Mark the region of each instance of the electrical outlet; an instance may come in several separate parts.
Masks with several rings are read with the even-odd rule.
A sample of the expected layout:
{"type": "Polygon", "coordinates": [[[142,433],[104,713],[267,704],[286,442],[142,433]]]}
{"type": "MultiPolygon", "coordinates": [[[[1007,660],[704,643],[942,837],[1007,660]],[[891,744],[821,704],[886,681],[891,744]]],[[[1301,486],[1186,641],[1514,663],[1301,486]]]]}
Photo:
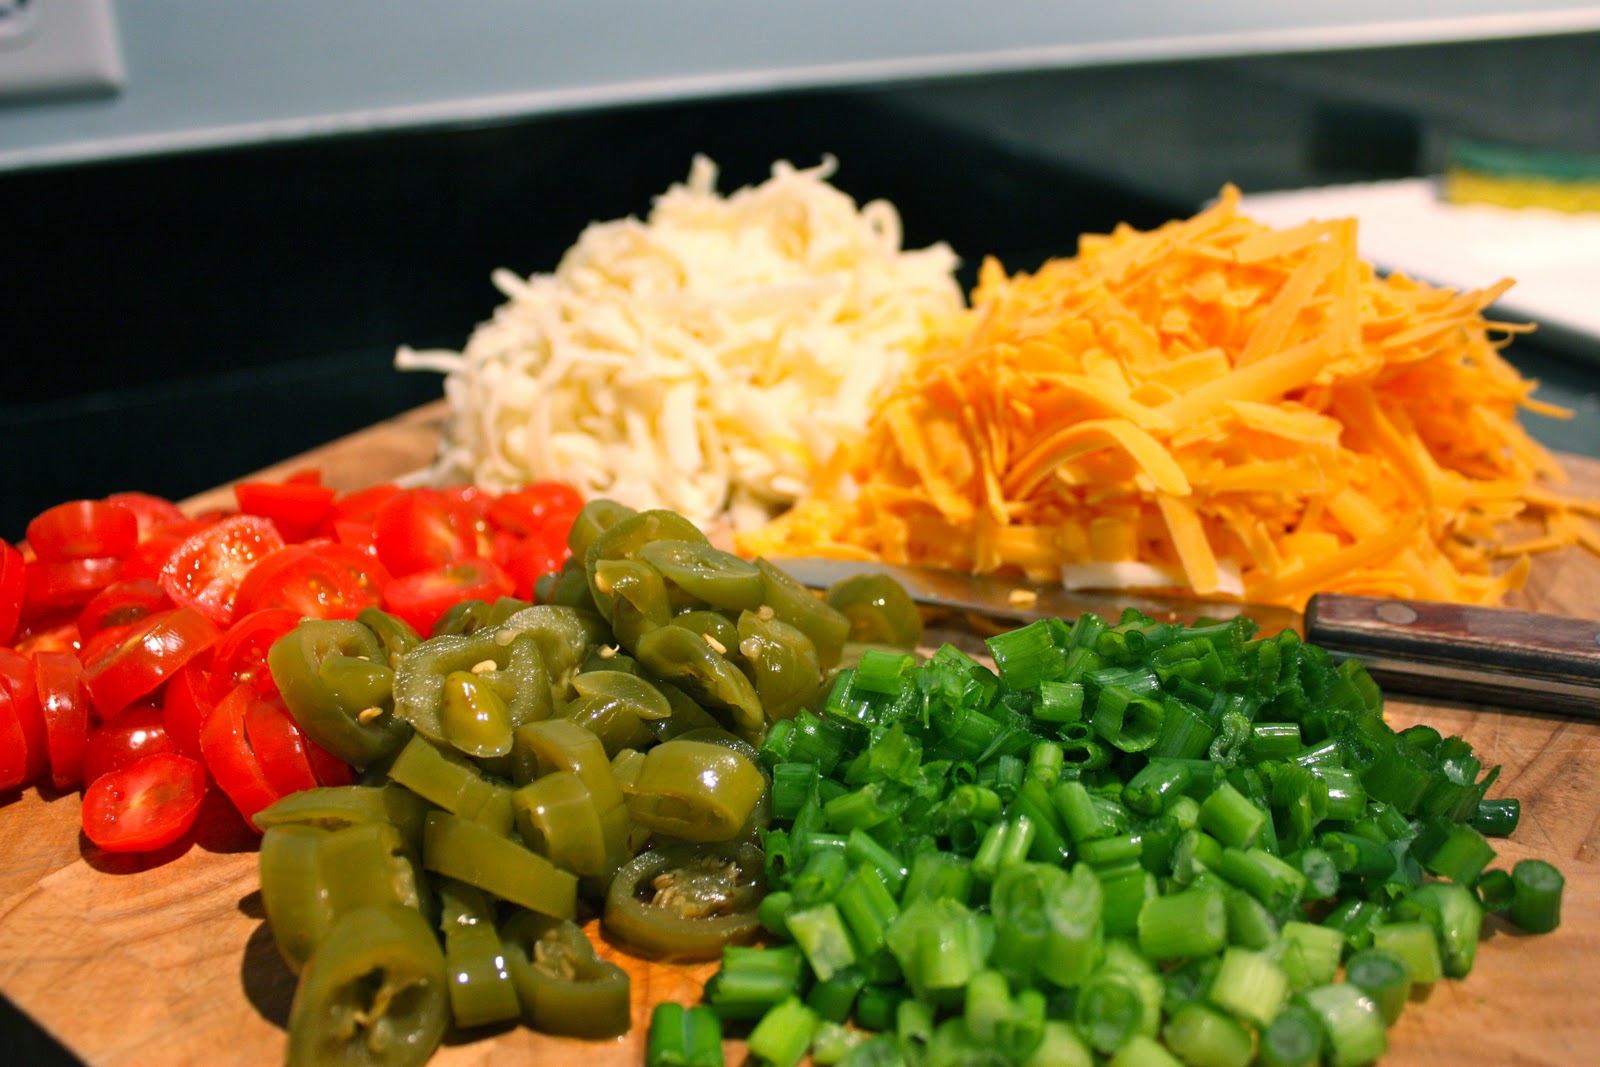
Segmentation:
{"type": "Polygon", "coordinates": [[[0,98],[78,93],[105,93],[119,90],[124,80],[124,69],[110,0],[0,0],[0,98]]]}

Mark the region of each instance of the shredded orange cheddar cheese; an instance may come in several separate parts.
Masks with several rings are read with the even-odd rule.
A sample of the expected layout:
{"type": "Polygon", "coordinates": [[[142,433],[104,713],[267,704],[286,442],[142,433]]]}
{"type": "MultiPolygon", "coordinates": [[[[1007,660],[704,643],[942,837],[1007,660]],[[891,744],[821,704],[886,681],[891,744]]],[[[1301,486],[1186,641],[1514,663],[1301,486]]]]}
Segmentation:
{"type": "Polygon", "coordinates": [[[880,406],[859,439],[839,451],[795,508],[738,541],[748,555],[821,554],[952,567],[1298,605],[1318,589],[1492,603],[1522,582],[1528,553],[1573,544],[1600,549],[1600,502],[1569,499],[1541,485],[1565,480],[1558,462],[1516,421],[1520,408],[1558,415],[1499,353],[1511,336],[1532,327],[1487,321],[1483,312],[1511,283],[1465,292],[1436,288],[1400,275],[1380,276],[1358,256],[1354,220],[1319,221],[1277,230],[1240,215],[1231,186],[1203,213],[1143,233],[1128,227],[1082,238],[1079,253],[1009,277],[993,259],[983,264],[970,311],[941,336],[880,406]],[[1507,525],[1532,518],[1542,534],[1508,542],[1507,525]]]}

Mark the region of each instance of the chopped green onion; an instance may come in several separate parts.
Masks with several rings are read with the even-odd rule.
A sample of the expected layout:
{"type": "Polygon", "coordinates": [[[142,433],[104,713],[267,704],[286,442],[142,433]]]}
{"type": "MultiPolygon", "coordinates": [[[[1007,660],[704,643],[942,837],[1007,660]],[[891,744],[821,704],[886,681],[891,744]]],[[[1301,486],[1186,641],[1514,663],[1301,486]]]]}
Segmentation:
{"type": "Polygon", "coordinates": [[[855,964],[856,954],[844,921],[836,905],[830,901],[813,907],[790,912],[787,918],[787,929],[804,954],[812,970],[820,980],[827,981],[840,971],[855,964]]]}
{"type": "Polygon", "coordinates": [[[1302,1000],[1321,1022],[1326,1040],[1325,1051],[1329,1067],[1355,1067],[1377,1060],[1387,1049],[1386,1025],[1373,1000],[1357,987],[1346,983],[1319,986],[1300,994],[1302,1000]]]}
{"type": "Polygon", "coordinates": [[[1190,958],[1220,952],[1227,942],[1227,915],[1225,899],[1222,891],[1196,888],[1145,900],[1138,916],[1137,925],[1139,946],[1146,956],[1159,960],[1190,958]]]}
{"type": "Polygon", "coordinates": [[[1424,919],[1434,928],[1439,941],[1444,974],[1450,977],[1463,977],[1470,972],[1478,945],[1483,916],[1482,907],[1473,891],[1466,886],[1447,882],[1429,882],[1410,891],[1395,904],[1394,913],[1400,919],[1424,919]]]}
{"type": "Polygon", "coordinates": [[[1289,991],[1289,980],[1280,967],[1266,954],[1241,947],[1229,947],[1223,951],[1220,965],[1213,979],[1209,992],[1210,1001],[1237,1017],[1261,1026],[1269,1024],[1283,1006],[1289,991]]]}
{"type": "Polygon", "coordinates": [[[1514,798],[1479,801],[1471,819],[1471,825],[1484,835],[1494,837],[1510,836],[1519,824],[1521,811],[1520,801],[1514,798]]]}
{"type": "Polygon", "coordinates": [[[844,1061],[849,1054],[868,1039],[867,1035],[843,1025],[839,1022],[824,1018],[818,1025],[813,1035],[810,1051],[811,1061],[821,1067],[831,1067],[844,1061]]]}
{"type": "Polygon", "coordinates": [[[804,962],[803,954],[794,946],[759,948],[729,946],[724,948],[721,966],[708,982],[705,990],[706,1000],[723,1020],[742,1020],[759,1018],[780,1002],[796,994],[801,985],[804,962]]]}
{"type": "Polygon", "coordinates": [[[1430,985],[1438,981],[1444,974],[1438,938],[1432,926],[1421,920],[1378,924],[1371,930],[1373,947],[1393,954],[1402,960],[1414,985],[1430,985]]]}
{"type": "Polygon", "coordinates": [[[1254,845],[1269,821],[1269,815],[1228,782],[1223,782],[1201,803],[1200,826],[1225,846],[1241,849],[1254,845]]]}
{"type": "Polygon", "coordinates": [[[1386,1024],[1392,1026],[1404,1009],[1411,990],[1411,978],[1405,962],[1398,955],[1380,948],[1369,948],[1353,954],[1346,963],[1346,981],[1362,990],[1373,999],[1386,1024]]]}
{"type": "Polygon", "coordinates": [[[1261,1032],[1257,1056],[1261,1067],[1316,1067],[1320,1063],[1323,1040],[1320,1021],[1304,1005],[1290,1004],[1261,1032]]]}
{"type": "Polygon", "coordinates": [[[684,1007],[674,1001],[660,1003],[653,1009],[649,1026],[645,1063],[647,1067],[724,1067],[721,1023],[716,1013],[707,1006],[684,1007]]]}
{"type": "Polygon", "coordinates": [[[1564,878],[1556,868],[1544,861],[1536,859],[1525,859],[1518,862],[1512,869],[1513,895],[1508,914],[1512,923],[1522,929],[1534,933],[1545,933],[1555,930],[1560,923],[1564,878]]]}
{"type": "Polygon", "coordinates": [[[776,1067],[797,1067],[806,1054],[819,1024],[817,1015],[797,997],[790,997],[767,1012],[751,1031],[747,1039],[747,1047],[751,1055],[760,1063],[776,1067]]]}
{"type": "Polygon", "coordinates": [[[1199,1002],[1188,1002],[1173,1011],[1162,1031],[1166,1045],[1183,1063],[1213,1067],[1247,1067],[1253,1055],[1253,1041],[1249,1030],[1232,1018],[1199,1002]]]}

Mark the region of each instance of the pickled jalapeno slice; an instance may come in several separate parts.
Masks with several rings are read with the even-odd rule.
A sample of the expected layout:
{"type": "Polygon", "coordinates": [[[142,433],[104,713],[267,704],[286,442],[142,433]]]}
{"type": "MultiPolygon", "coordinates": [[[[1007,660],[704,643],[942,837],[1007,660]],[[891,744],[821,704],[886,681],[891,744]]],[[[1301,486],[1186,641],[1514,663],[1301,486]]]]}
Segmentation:
{"type": "Polygon", "coordinates": [[[382,761],[400,748],[411,734],[411,727],[393,715],[392,706],[395,671],[388,665],[388,654],[371,628],[352,620],[305,620],[270,646],[267,663],[284,702],[305,734],[335,757],[361,768],[382,761]]]}
{"type": "Polygon", "coordinates": [[[715,959],[726,945],[749,942],[761,931],[756,909],[765,891],[764,858],[759,848],[747,843],[711,845],[671,846],[643,853],[619,870],[607,894],[603,922],[606,932],[634,952],[653,959],[675,961],[715,959]]]}
{"type": "Polygon", "coordinates": [[[597,955],[589,938],[576,923],[522,910],[503,922],[500,933],[505,960],[522,1008],[522,1016],[531,1028],[544,1033],[593,1039],[611,1037],[624,1033],[631,1027],[631,984],[626,971],[597,955]]]}

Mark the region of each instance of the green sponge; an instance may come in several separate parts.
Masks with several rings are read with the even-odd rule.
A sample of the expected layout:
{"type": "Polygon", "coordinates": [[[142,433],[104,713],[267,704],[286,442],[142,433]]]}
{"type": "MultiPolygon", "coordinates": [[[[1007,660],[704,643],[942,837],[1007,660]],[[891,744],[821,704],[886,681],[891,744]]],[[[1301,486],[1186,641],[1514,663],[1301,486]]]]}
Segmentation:
{"type": "Polygon", "coordinates": [[[1600,212],[1600,154],[1537,150],[1463,140],[1451,146],[1441,194],[1450,203],[1486,203],[1515,208],[1538,207],[1570,212],[1600,212]]]}

